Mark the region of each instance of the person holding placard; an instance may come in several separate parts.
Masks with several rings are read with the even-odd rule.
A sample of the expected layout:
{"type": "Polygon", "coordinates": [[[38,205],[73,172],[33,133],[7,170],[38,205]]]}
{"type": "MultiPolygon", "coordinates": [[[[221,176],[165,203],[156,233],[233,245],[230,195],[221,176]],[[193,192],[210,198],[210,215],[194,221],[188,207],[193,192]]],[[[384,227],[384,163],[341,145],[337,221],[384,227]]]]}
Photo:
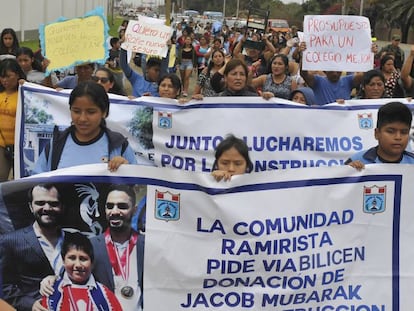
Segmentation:
{"type": "Polygon", "coordinates": [[[133,70],[128,63],[127,58],[127,51],[121,48],[120,53],[120,65],[126,77],[131,84],[132,88],[132,96],[136,97],[147,96],[159,96],[157,91],[158,87],[157,83],[160,76],[161,64],[161,59],[154,57],[149,58],[146,63],[144,76],[133,70]]]}
{"type": "MultiPolygon", "coordinates": [[[[351,94],[353,89],[359,86],[363,77],[363,72],[358,73],[343,75],[341,71],[325,71],[325,76],[322,76],[309,71],[303,70],[301,65],[301,75],[307,85],[312,88],[315,94],[317,105],[323,105],[343,100],[347,100],[351,98],[351,94]]],[[[306,49],[306,42],[301,42],[299,46],[301,53],[306,49]]]]}

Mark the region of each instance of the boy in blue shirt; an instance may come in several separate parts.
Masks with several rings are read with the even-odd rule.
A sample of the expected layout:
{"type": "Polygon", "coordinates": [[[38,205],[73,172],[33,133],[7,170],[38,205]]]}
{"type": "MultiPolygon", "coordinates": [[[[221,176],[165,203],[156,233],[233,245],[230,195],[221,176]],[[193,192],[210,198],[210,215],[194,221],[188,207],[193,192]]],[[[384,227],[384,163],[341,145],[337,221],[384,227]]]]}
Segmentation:
{"type": "Polygon", "coordinates": [[[363,169],[365,164],[380,163],[391,163],[414,164],[414,154],[410,153],[405,150],[409,141],[409,136],[412,120],[412,113],[408,107],[404,104],[399,102],[390,102],[380,107],[378,111],[377,126],[375,129],[375,137],[378,141],[378,145],[367,150],[360,151],[348,159],[345,163],[359,170],[363,169]]]}

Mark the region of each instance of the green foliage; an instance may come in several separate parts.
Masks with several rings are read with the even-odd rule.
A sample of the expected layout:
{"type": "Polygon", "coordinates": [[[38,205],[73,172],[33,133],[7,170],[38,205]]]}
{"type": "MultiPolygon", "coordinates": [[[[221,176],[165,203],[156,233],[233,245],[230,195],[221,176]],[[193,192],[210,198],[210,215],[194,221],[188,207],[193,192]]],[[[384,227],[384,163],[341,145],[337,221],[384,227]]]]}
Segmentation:
{"type": "Polygon", "coordinates": [[[46,124],[53,120],[53,116],[52,115],[47,113],[45,110],[36,108],[37,107],[33,107],[29,108],[26,114],[26,118],[25,122],[28,124],[46,124]]]}
{"type": "Polygon", "coordinates": [[[135,137],[137,137],[141,145],[146,149],[150,149],[154,147],[152,139],[153,133],[152,123],[153,115],[153,109],[150,107],[141,108],[136,110],[135,114],[132,119],[128,125],[129,130],[131,134],[135,137]]]}

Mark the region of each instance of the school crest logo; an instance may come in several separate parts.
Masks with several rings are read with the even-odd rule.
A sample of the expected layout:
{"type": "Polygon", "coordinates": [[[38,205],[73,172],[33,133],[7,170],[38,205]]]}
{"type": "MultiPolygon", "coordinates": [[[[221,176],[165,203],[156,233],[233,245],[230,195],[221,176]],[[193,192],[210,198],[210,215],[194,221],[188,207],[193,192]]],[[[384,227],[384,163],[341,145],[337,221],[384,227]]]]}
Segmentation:
{"type": "Polygon", "coordinates": [[[363,114],[358,114],[358,120],[360,129],[372,129],[373,127],[373,122],[372,113],[361,113],[363,114]]]}
{"type": "Polygon", "coordinates": [[[168,191],[167,192],[163,192],[156,190],[155,213],[155,218],[160,220],[171,221],[175,221],[179,220],[180,216],[180,194],[174,194],[168,191]]]}
{"type": "Polygon", "coordinates": [[[172,126],[172,113],[170,112],[160,112],[162,111],[158,112],[158,127],[161,128],[166,129],[170,129],[172,126]]]}
{"type": "Polygon", "coordinates": [[[386,186],[379,187],[375,185],[371,187],[365,187],[364,185],[363,194],[363,211],[366,213],[376,214],[377,213],[381,213],[385,211],[386,186]]]}

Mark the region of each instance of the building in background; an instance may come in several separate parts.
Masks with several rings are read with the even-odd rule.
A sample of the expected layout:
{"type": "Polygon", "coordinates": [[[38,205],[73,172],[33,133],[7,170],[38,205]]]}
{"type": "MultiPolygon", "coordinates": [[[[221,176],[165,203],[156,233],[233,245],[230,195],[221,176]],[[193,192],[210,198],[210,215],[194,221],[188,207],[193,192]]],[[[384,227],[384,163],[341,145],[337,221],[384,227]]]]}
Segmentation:
{"type": "Polygon", "coordinates": [[[108,11],[108,0],[29,0],[20,0],[18,1],[7,1],[7,3],[0,12],[1,28],[13,28],[17,33],[19,41],[22,41],[38,39],[39,35],[38,33],[39,25],[52,23],[60,17],[70,18],[79,17],[101,5],[107,13],[108,11]]]}

